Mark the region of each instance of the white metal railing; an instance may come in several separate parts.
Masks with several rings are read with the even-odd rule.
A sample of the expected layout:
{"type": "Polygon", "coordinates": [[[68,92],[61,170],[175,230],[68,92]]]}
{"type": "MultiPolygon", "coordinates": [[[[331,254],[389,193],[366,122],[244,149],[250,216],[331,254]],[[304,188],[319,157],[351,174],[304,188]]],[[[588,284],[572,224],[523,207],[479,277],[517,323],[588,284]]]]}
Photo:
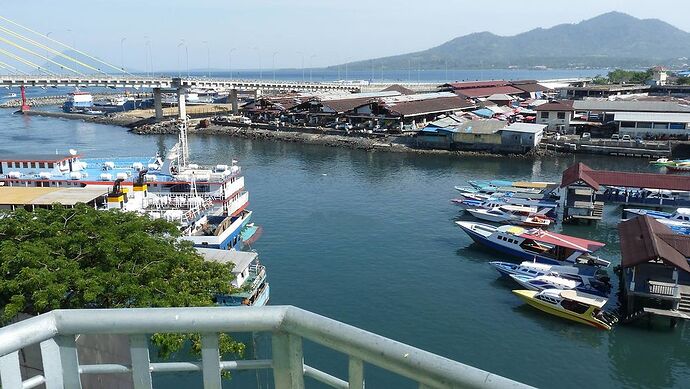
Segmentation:
{"type": "Polygon", "coordinates": [[[201,371],[204,389],[221,389],[221,372],[225,370],[272,369],[275,389],[303,389],[305,375],[335,388],[364,389],[364,364],[374,365],[418,382],[420,388],[528,388],[524,384],[469,366],[301,309],[289,306],[264,307],[156,308],[85,310],[57,310],[10,325],[0,329],[0,382],[3,388],[31,388],[44,384],[46,389],[81,388],[80,374],[131,374],[135,389],[152,388],[152,372],[201,371]],[[113,364],[79,365],[75,337],[80,334],[91,335],[119,334],[129,335],[131,365],[113,364]],[[201,362],[150,362],[147,333],[187,333],[201,333],[201,362]],[[271,332],[272,352],[271,359],[253,360],[221,361],[218,346],[219,333],[234,332],[271,332]],[[347,381],[343,380],[304,364],[302,342],[303,338],[349,355],[349,372],[347,381]],[[24,380],[20,374],[19,350],[34,344],[40,344],[44,373],[24,380]]]}

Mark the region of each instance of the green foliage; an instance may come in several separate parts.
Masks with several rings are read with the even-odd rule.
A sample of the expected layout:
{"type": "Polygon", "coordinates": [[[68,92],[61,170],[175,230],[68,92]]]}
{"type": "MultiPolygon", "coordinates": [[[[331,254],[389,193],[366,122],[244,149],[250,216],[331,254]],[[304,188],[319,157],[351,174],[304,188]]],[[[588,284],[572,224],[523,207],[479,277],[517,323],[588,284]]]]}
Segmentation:
{"type": "Polygon", "coordinates": [[[633,71],[618,69],[609,72],[607,77],[609,82],[613,84],[629,83],[638,84],[643,84],[652,78],[652,73],[651,69],[644,71],[633,71]]]}
{"type": "MultiPolygon", "coordinates": [[[[23,210],[0,213],[0,270],[4,276],[0,286],[1,325],[21,313],[36,315],[55,309],[212,306],[214,293],[231,293],[232,266],[204,261],[196,252],[190,243],[179,239],[179,232],[174,224],[129,212],[111,211],[98,211],[83,204],[71,209],[56,206],[53,210],[39,209],[33,213],[23,210]]],[[[153,337],[164,355],[179,350],[187,339],[198,339],[192,335],[157,335],[153,337]]],[[[241,354],[245,346],[225,338],[221,352],[241,354]]]]}
{"type": "Polygon", "coordinates": [[[690,76],[685,76],[687,77],[678,77],[677,82],[678,85],[690,85],[690,76]]]}

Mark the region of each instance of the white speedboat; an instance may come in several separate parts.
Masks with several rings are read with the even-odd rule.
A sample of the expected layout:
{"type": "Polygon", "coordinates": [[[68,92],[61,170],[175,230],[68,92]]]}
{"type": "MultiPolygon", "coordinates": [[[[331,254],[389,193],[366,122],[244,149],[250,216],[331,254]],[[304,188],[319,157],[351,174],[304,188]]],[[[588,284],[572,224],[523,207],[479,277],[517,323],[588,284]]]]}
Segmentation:
{"type": "Polygon", "coordinates": [[[601,282],[587,278],[583,278],[577,275],[563,276],[556,274],[541,275],[534,277],[523,275],[513,275],[509,276],[520,285],[530,290],[540,291],[550,289],[570,290],[575,289],[582,292],[604,297],[608,297],[611,289],[610,285],[601,282]]]}
{"type": "Polygon", "coordinates": [[[624,216],[623,220],[626,220],[631,217],[642,216],[648,216],[653,218],[677,232],[684,234],[690,234],[690,208],[679,208],[674,212],[672,213],[660,211],[644,209],[624,209],[623,212],[624,216]]]}
{"type": "Polygon", "coordinates": [[[577,276],[585,278],[596,278],[603,279],[604,277],[608,278],[604,271],[592,266],[579,266],[557,265],[547,264],[530,261],[525,261],[519,264],[509,262],[495,261],[489,262],[502,276],[519,275],[533,277],[552,274],[577,276]],[[599,274],[600,271],[604,274],[599,274]]]}
{"type": "Polygon", "coordinates": [[[546,210],[541,214],[536,207],[532,207],[513,205],[502,205],[489,209],[478,208],[472,209],[467,209],[468,213],[481,220],[500,223],[508,223],[527,226],[547,228],[551,223],[551,219],[545,216],[546,210]]]}

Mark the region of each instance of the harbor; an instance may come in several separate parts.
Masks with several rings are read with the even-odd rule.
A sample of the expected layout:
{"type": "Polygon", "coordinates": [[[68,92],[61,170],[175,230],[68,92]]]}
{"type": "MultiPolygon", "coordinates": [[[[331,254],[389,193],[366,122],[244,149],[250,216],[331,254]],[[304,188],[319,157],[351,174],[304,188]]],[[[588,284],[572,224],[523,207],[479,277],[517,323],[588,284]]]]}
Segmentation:
{"type": "MultiPolygon", "coordinates": [[[[562,4],[501,4],[493,26],[479,18],[443,29],[418,29],[428,10],[439,8],[464,16],[487,11],[481,4],[406,3],[400,10],[385,4],[320,4],[302,13],[293,3],[185,5],[174,0],[164,7],[126,0],[106,18],[80,18],[68,25],[66,8],[44,3],[41,21],[12,4],[0,16],[0,203],[0,388],[232,389],[497,388],[685,388],[690,378],[690,96],[690,33],[685,19],[667,23],[669,4],[660,4],[656,12],[628,3],[580,22],[564,16],[562,4]],[[367,24],[351,15],[366,8],[403,26],[392,40],[372,40],[390,33],[387,23],[367,24]],[[310,35],[297,29],[295,15],[309,19],[310,35]],[[232,38],[252,30],[252,39],[232,38]],[[130,21],[133,8],[143,21],[130,21]],[[515,22],[521,11],[532,17],[515,22]]],[[[585,15],[610,5],[596,4],[585,15]]]]}
{"type": "MultiPolygon", "coordinates": [[[[264,228],[264,235],[251,247],[259,252],[270,278],[271,304],[294,303],[349,322],[379,328],[388,335],[458,358],[537,385],[547,385],[552,374],[521,373],[529,364],[519,362],[520,349],[534,343],[559,345],[554,358],[565,350],[575,357],[591,361],[587,373],[554,366],[554,370],[573,379],[594,379],[609,387],[636,381],[651,384],[662,378],[658,375],[639,376],[634,356],[626,351],[631,344],[640,349],[656,350],[657,344],[672,348],[687,341],[683,326],[667,333],[668,319],[655,324],[650,332],[644,319],[634,326],[619,325],[609,333],[544,315],[510,295],[511,284],[501,280],[489,263],[498,257],[476,245],[452,222],[460,216],[458,207],[449,201],[457,192],[452,186],[499,176],[512,181],[543,181],[560,183],[562,172],[574,163],[570,158],[548,156],[536,159],[507,159],[473,156],[455,160],[436,154],[374,153],[357,150],[190,133],[189,148],[196,161],[213,166],[226,162],[230,155],[239,161],[251,193],[253,220],[264,228]],[[391,279],[416,276],[418,267],[425,265],[424,288],[396,288],[369,275],[384,274],[391,279]],[[498,356],[488,350],[468,353],[462,348],[498,340],[510,350],[498,356]],[[338,291],[357,283],[360,293],[369,296],[367,305],[355,303],[338,291]],[[457,298],[470,290],[474,291],[475,307],[472,311],[462,310],[457,298]],[[409,327],[423,325],[433,334],[416,340],[409,327]],[[325,239],[331,235],[360,237],[357,244],[348,244],[349,239],[325,239]],[[324,260],[328,263],[329,271],[348,275],[341,277],[323,276],[324,260]],[[351,202],[353,198],[367,198],[373,201],[357,201],[357,207],[342,208],[341,203],[351,202]],[[447,338],[467,339],[448,349],[447,338]],[[420,318],[411,308],[423,309],[428,319],[420,318]],[[393,315],[402,319],[392,324],[387,318],[393,315]],[[397,188],[404,184],[409,190],[401,194],[397,188]],[[483,326],[472,325],[481,317],[483,326]],[[314,297],[313,287],[323,292],[314,297]],[[396,198],[395,202],[373,200],[396,198]],[[611,356],[620,362],[611,366],[611,356]],[[304,281],[314,286],[305,290],[304,281]],[[283,197],[284,190],[295,195],[283,197]],[[501,322],[511,322],[509,330],[501,322]],[[399,303],[389,305],[391,297],[399,303]],[[434,242],[420,246],[419,241],[434,242]],[[300,223],[288,222],[298,217],[300,223]]],[[[40,149],[34,142],[46,128],[55,128],[52,136],[44,139],[40,148],[55,149],[74,133],[81,134],[74,147],[87,156],[143,155],[164,145],[167,150],[178,140],[176,134],[141,137],[114,126],[31,117],[31,129],[25,129],[19,117],[7,110],[4,117],[14,139],[26,138],[8,150],[15,154],[40,149]]],[[[601,222],[590,226],[557,223],[549,230],[607,243],[597,254],[616,263],[620,257],[616,227],[621,217],[620,209],[608,208],[601,222]]],[[[599,156],[586,156],[581,160],[594,169],[653,172],[647,162],[630,159],[609,159],[599,156]]],[[[607,269],[615,291],[619,284],[611,269],[607,269]]],[[[236,380],[250,379],[244,374],[238,374],[236,380]]]]}

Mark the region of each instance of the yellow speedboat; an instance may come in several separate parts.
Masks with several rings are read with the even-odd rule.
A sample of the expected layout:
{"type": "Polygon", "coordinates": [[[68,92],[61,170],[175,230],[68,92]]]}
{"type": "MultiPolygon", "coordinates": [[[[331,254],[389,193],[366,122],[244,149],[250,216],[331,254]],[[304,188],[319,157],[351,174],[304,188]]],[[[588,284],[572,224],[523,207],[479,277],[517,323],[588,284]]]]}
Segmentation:
{"type": "Polygon", "coordinates": [[[564,318],[601,329],[610,330],[618,320],[616,316],[602,309],[608,300],[604,298],[574,290],[568,290],[548,289],[540,292],[528,290],[513,290],[513,293],[530,305],[545,312],[564,318]]]}

